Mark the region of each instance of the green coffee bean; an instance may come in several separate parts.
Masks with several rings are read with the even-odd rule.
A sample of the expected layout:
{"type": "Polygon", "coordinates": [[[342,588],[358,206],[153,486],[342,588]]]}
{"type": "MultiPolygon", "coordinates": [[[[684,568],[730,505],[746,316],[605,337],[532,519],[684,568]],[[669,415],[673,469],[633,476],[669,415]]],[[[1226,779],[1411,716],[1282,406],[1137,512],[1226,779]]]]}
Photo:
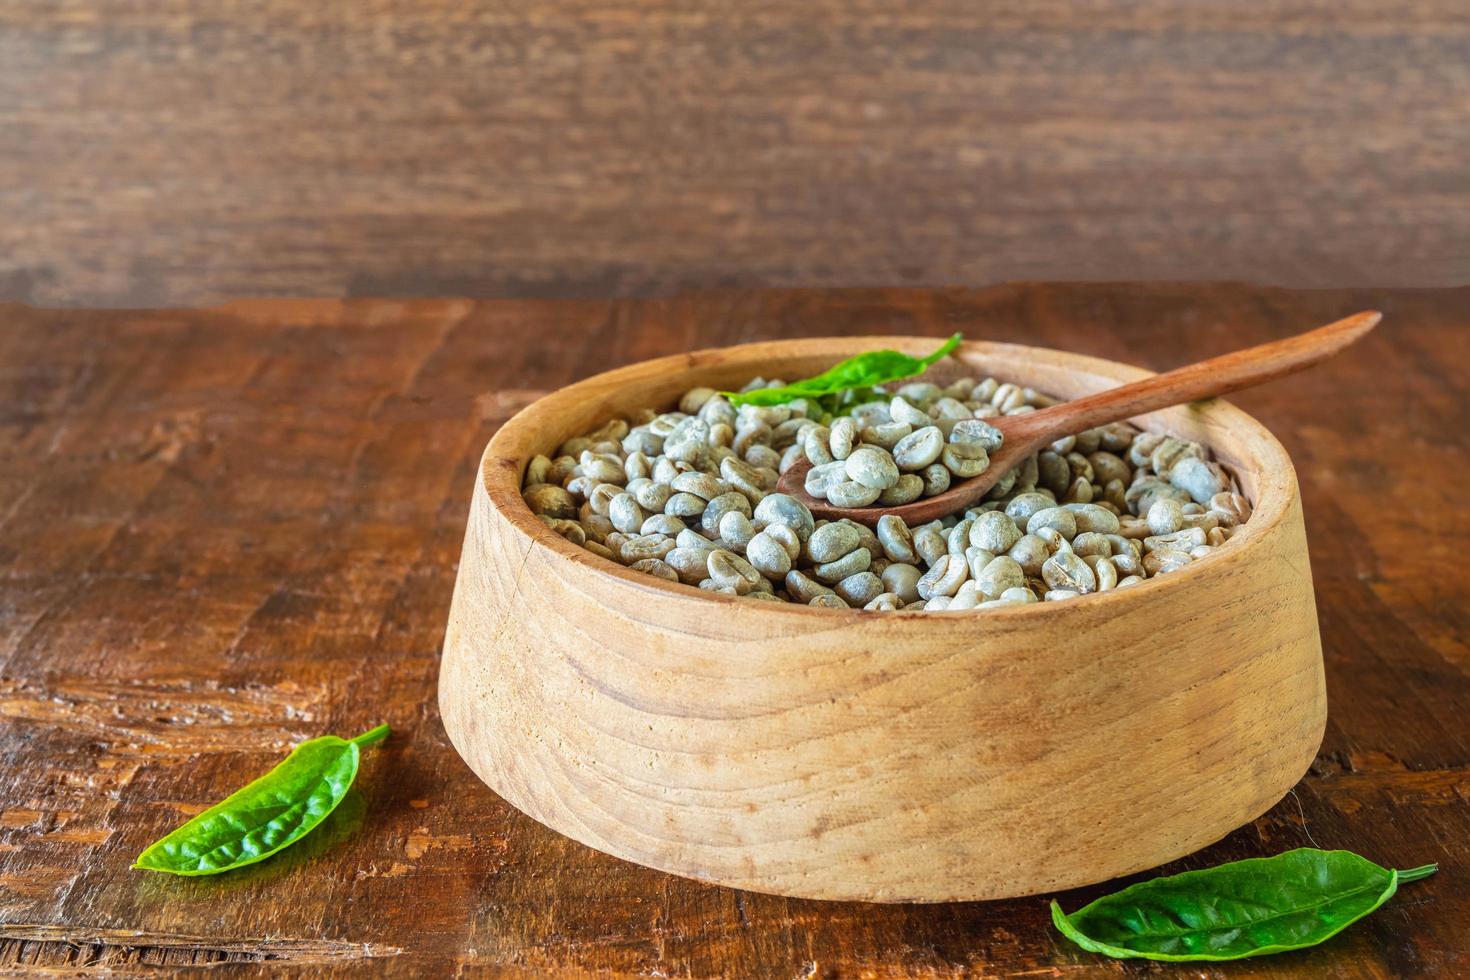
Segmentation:
{"type": "Polygon", "coordinates": [[[848,479],[880,492],[896,484],[899,478],[899,470],[893,458],[886,450],[871,446],[862,446],[851,451],[845,461],[845,471],[848,479]]]}

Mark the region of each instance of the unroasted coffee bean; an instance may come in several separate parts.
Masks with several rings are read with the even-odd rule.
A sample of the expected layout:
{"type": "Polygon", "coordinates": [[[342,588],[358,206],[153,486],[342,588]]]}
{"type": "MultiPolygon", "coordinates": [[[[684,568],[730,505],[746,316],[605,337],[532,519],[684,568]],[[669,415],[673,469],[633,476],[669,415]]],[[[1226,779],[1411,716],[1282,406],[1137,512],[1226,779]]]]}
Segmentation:
{"type": "Polygon", "coordinates": [[[948,468],[941,463],[936,462],[924,468],[920,474],[924,483],[923,496],[934,496],[944,492],[951,486],[952,476],[948,468]]]}
{"type": "Polygon", "coordinates": [[[853,525],[842,522],[831,522],[813,531],[807,543],[807,553],[812,561],[817,564],[833,561],[857,549],[861,544],[860,534],[853,525]]]}
{"type": "Polygon", "coordinates": [[[782,524],[791,528],[803,540],[809,537],[813,530],[814,524],[813,516],[808,508],[795,498],[783,493],[770,493],[756,505],[753,515],[756,520],[768,525],[773,524],[782,524]]]}
{"type": "Polygon", "coordinates": [[[617,554],[624,564],[631,564],[642,559],[655,558],[664,558],[677,547],[674,540],[659,534],[651,534],[628,538],[618,550],[617,554]]]}
{"type": "Polygon", "coordinates": [[[763,575],[773,580],[782,580],[791,569],[793,557],[779,540],[768,531],[762,531],[750,539],[745,548],[745,556],[752,566],[763,575]]]}
{"type": "Polygon", "coordinates": [[[880,490],[852,480],[844,480],[830,486],[827,491],[827,500],[835,506],[846,508],[866,507],[874,503],[880,495],[880,490]]]}
{"type": "Polygon", "coordinates": [[[541,515],[537,516],[541,520],[556,533],[570,542],[579,546],[585,544],[587,537],[586,531],[580,523],[575,520],[552,518],[541,515]]]}
{"type": "Polygon", "coordinates": [[[834,594],[832,590],[822,585],[797,569],[793,569],[786,575],[784,583],[786,590],[795,601],[806,604],[817,595],[834,594]]]}
{"type": "Polygon", "coordinates": [[[571,494],[561,487],[549,484],[535,484],[525,489],[522,495],[527,505],[534,514],[557,518],[570,519],[576,517],[577,505],[571,494]]]}
{"type": "Polygon", "coordinates": [[[710,502],[695,494],[674,494],[663,506],[663,513],[672,514],[676,517],[697,517],[704,513],[704,507],[710,502]]]}
{"type": "Polygon", "coordinates": [[[1146,518],[1149,528],[1154,535],[1172,534],[1183,527],[1183,514],[1182,505],[1177,499],[1163,498],[1154,501],[1147,511],[1146,518]]]}
{"type": "Polygon", "coordinates": [[[1174,499],[1182,504],[1190,499],[1188,493],[1175,487],[1165,481],[1150,476],[1135,481],[1126,491],[1125,500],[1132,512],[1142,514],[1148,512],[1154,502],[1160,499],[1174,499]]]}
{"type": "Polygon", "coordinates": [[[1142,564],[1147,575],[1152,576],[1169,573],[1185,566],[1193,560],[1187,552],[1170,549],[1160,549],[1151,551],[1145,555],[1142,564]]]}
{"type": "MultiPolygon", "coordinates": [[[[587,498],[588,503],[594,513],[606,516],[609,511],[612,500],[624,492],[623,488],[611,483],[605,483],[596,487],[587,498]]],[[[635,501],[638,496],[634,495],[635,501]]]]}
{"type": "Polygon", "coordinates": [[[976,608],[984,599],[975,581],[964,581],[948,604],[948,609],[954,611],[976,608]]]}
{"type": "MultiPolygon", "coordinates": [[[[649,511],[672,513],[665,509],[674,493],[669,485],[646,480],[634,490],[630,482],[629,489],[640,506],[649,511]]],[[[703,499],[699,499],[698,508],[701,512],[704,505],[703,499]]],[[[682,516],[674,512],[672,516],[682,516]]]]}
{"type": "Polygon", "coordinates": [[[1070,541],[1057,529],[1053,527],[1039,527],[1033,534],[1043,541],[1051,554],[1055,554],[1059,552],[1072,552],[1070,541]]]}
{"type": "Polygon", "coordinates": [[[834,420],[830,428],[829,445],[832,457],[836,460],[845,461],[854,449],[858,436],[857,424],[851,417],[843,416],[834,420]]]}
{"type": "Polygon", "coordinates": [[[1055,506],[1034,512],[1027,521],[1026,527],[1027,533],[1037,534],[1040,529],[1049,528],[1056,531],[1064,538],[1070,541],[1077,533],[1077,519],[1073,512],[1063,507],[1055,506]]]}
{"type": "Polygon", "coordinates": [[[1053,590],[1065,590],[1078,593],[1089,593],[1096,590],[1097,580],[1093,571],[1082,558],[1071,552],[1059,552],[1043,564],[1042,577],[1053,590]]]}
{"type": "Polygon", "coordinates": [[[938,427],[933,425],[924,425],[901,439],[893,448],[893,457],[899,469],[906,472],[917,472],[934,463],[939,457],[945,445],[944,435],[938,427]]]}
{"type": "Polygon", "coordinates": [[[658,533],[673,537],[686,528],[684,521],[677,517],[664,514],[653,514],[646,518],[638,530],[639,533],[644,535],[658,533]]]}
{"type": "Polygon", "coordinates": [[[531,459],[527,466],[522,482],[522,488],[528,488],[537,484],[546,484],[554,481],[549,480],[549,475],[552,465],[552,460],[547,456],[538,454],[531,459]]]}
{"type": "Polygon", "coordinates": [[[655,558],[637,560],[628,566],[632,570],[643,572],[650,575],[670,581],[679,581],[679,577],[675,570],[664,561],[655,558]]]}
{"type": "Polygon", "coordinates": [[[625,492],[617,495],[609,504],[608,516],[616,529],[627,534],[638,533],[647,515],[641,509],[632,495],[625,492]]]}
{"type": "Polygon", "coordinates": [[[718,530],[721,519],[728,513],[734,512],[742,514],[748,518],[752,512],[750,501],[743,495],[734,490],[720,495],[709,501],[700,518],[701,528],[707,536],[714,537],[718,535],[718,530]]]}
{"type": "Polygon", "coordinates": [[[891,561],[913,563],[919,560],[915,548],[913,534],[902,519],[891,515],[886,515],[877,520],[876,535],[884,555],[891,561]]]}
{"type": "Polygon", "coordinates": [[[977,578],[983,570],[996,556],[990,552],[975,546],[970,546],[962,553],[968,569],[968,574],[971,579],[977,578]]]}
{"type": "Polygon", "coordinates": [[[702,580],[709,577],[708,560],[712,549],[699,549],[683,547],[675,547],[663,559],[676,573],[679,579],[686,584],[696,585],[702,580]]]}
{"type": "Polygon", "coordinates": [[[834,462],[815,465],[806,473],[804,480],[804,490],[810,496],[817,499],[826,499],[832,487],[838,483],[847,480],[845,460],[832,461],[834,462]]]}
{"type": "Polygon", "coordinates": [[[727,511],[720,519],[717,528],[717,535],[730,549],[742,554],[758,530],[747,515],[737,510],[727,511]]]}
{"type": "Polygon", "coordinates": [[[1056,500],[1045,494],[1038,492],[1027,492],[1018,495],[1006,503],[1005,508],[1006,515],[1012,518],[1019,528],[1024,528],[1035,513],[1056,506],[1056,500]]]}
{"type": "Polygon", "coordinates": [[[1008,555],[1018,563],[1028,577],[1040,577],[1043,563],[1050,557],[1051,551],[1044,540],[1036,535],[1028,533],[1020,537],[1014,546],[1008,551],[1008,555]]]}
{"type": "MultiPolygon", "coordinates": [[[[744,455],[745,461],[758,469],[775,471],[784,470],[785,454],[770,447],[759,445],[754,445],[748,449],[744,455]]],[[[790,454],[793,463],[801,451],[799,446],[794,445],[784,451],[790,454]]]]}
{"type": "Polygon", "coordinates": [[[1206,543],[1206,532],[1198,528],[1187,528],[1170,534],[1156,535],[1145,538],[1143,542],[1143,546],[1146,552],[1167,549],[1186,551],[1206,543]]]}
{"type": "Polygon", "coordinates": [[[720,587],[734,589],[737,594],[743,595],[755,588],[760,575],[745,559],[730,551],[723,549],[716,549],[710,553],[708,560],[709,575],[720,587]]]}
{"type": "Polygon", "coordinates": [[[872,425],[862,429],[861,434],[861,439],[864,444],[875,446],[891,452],[900,440],[907,436],[913,431],[912,426],[906,423],[890,422],[872,425]]]}
{"type": "Polygon", "coordinates": [[[1003,435],[999,429],[980,419],[966,419],[956,423],[949,433],[949,442],[977,445],[988,453],[992,453],[1001,448],[1003,441],[1003,435]]]}
{"type": "Polygon", "coordinates": [[[968,575],[968,569],[963,557],[947,554],[940,557],[933,565],[919,580],[917,587],[920,596],[927,600],[942,595],[947,597],[953,595],[968,575]]]}
{"type": "Polygon", "coordinates": [[[711,551],[717,545],[696,531],[687,529],[679,532],[676,538],[677,547],[711,551]]]}
{"type": "Polygon", "coordinates": [[[889,404],[889,412],[891,421],[906,423],[918,428],[933,424],[933,418],[925,412],[917,408],[902,396],[895,396],[889,404]]]}
{"type": "Polygon", "coordinates": [[[708,501],[732,491],[731,484],[709,473],[694,471],[677,474],[669,484],[676,493],[691,493],[708,501]]]}
{"type": "Polygon", "coordinates": [[[976,443],[948,443],[941,452],[940,461],[954,476],[965,479],[980,475],[989,467],[989,457],[984,447],[976,443]]]}
{"type": "Polygon", "coordinates": [[[1072,477],[1071,470],[1063,456],[1051,450],[1043,450],[1037,457],[1038,470],[1037,477],[1037,485],[1045,488],[1057,495],[1063,494],[1071,483],[1072,477]]]}
{"type": "Polygon", "coordinates": [[[813,466],[820,466],[824,463],[832,463],[832,430],[823,425],[813,426],[801,434],[801,449],[813,466]]]}
{"type": "Polygon", "coordinates": [[[1182,459],[1190,457],[1203,458],[1203,447],[1191,442],[1170,436],[1160,441],[1151,454],[1150,463],[1155,473],[1161,478],[1168,479],[1173,468],[1182,459]]]}
{"type": "Polygon", "coordinates": [[[1100,485],[1104,485],[1113,480],[1118,480],[1125,483],[1132,477],[1132,470],[1122,458],[1110,452],[1097,451],[1087,455],[1087,460],[1091,467],[1093,473],[1092,480],[1100,485]]]}
{"type": "Polygon", "coordinates": [[[794,563],[799,557],[802,550],[802,541],[797,531],[788,525],[776,523],[766,525],[761,533],[774,540],[784,548],[794,563]]]}
{"type": "Polygon", "coordinates": [[[1141,575],[1143,571],[1141,559],[1137,556],[1127,552],[1111,556],[1111,560],[1121,576],[1134,575],[1141,575]]]}
{"type": "Polygon", "coordinates": [[[857,572],[867,571],[871,563],[871,552],[866,547],[860,547],[833,561],[817,564],[812,569],[813,577],[826,584],[831,585],[857,572]]]}
{"type": "Polygon", "coordinates": [[[986,599],[995,599],[1008,589],[1024,587],[1026,575],[1020,565],[1013,559],[1005,555],[1001,555],[992,559],[975,578],[975,584],[986,599]]]}
{"type": "Polygon", "coordinates": [[[899,476],[899,470],[893,458],[885,449],[869,446],[862,446],[852,451],[845,461],[845,470],[849,479],[867,487],[880,491],[887,489],[897,483],[899,476]]]}
{"type": "Polygon", "coordinates": [[[906,603],[919,601],[918,583],[923,573],[915,564],[896,562],[887,566],[882,572],[880,576],[886,590],[897,595],[906,603]]]}
{"type": "Polygon", "coordinates": [[[1022,533],[1013,519],[1003,512],[991,510],[977,516],[969,534],[970,543],[996,554],[1006,553],[1020,540],[1022,533]]]}
{"type": "Polygon", "coordinates": [[[1070,503],[1063,506],[1074,515],[1078,532],[1095,532],[1105,534],[1117,533],[1120,526],[1119,518],[1101,505],[1087,503],[1070,503]]]}
{"type": "Polygon", "coordinates": [[[849,576],[836,583],[833,590],[851,606],[862,607],[884,592],[884,587],[881,579],[870,571],[862,571],[849,576]]]}
{"type": "Polygon", "coordinates": [[[863,524],[845,518],[840,521],[852,527],[859,534],[859,546],[867,548],[870,552],[876,556],[881,554],[881,545],[873,529],[863,524]]]}
{"type": "Polygon", "coordinates": [[[924,481],[920,476],[910,473],[903,473],[898,478],[897,482],[891,487],[881,492],[877,501],[877,505],[886,507],[897,506],[912,502],[920,498],[923,494],[925,487],[924,481]]]}
{"type": "Polygon", "coordinates": [[[1209,505],[1210,511],[1217,515],[1221,527],[1233,527],[1248,520],[1252,511],[1250,502],[1242,495],[1231,492],[1223,492],[1211,498],[1209,505]]]}
{"type": "Polygon", "coordinates": [[[1073,552],[1085,558],[1089,556],[1111,556],[1113,552],[1113,547],[1107,535],[1089,531],[1079,533],[1071,542],[1073,552]]]}
{"type": "Polygon", "coordinates": [[[724,458],[720,463],[721,475],[732,488],[745,495],[755,503],[764,497],[765,491],[758,468],[733,456],[724,458]]]}

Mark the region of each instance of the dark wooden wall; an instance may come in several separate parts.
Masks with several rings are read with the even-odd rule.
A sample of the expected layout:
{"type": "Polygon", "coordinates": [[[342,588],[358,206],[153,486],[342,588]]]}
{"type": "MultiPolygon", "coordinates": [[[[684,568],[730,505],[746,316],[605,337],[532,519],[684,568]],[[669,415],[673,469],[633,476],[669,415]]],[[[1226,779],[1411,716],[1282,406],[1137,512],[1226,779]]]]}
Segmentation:
{"type": "Polygon", "coordinates": [[[613,295],[724,285],[982,283],[1010,279],[1244,279],[1302,286],[1455,284],[1470,281],[1470,6],[1463,0],[1287,0],[985,3],[974,0],[793,0],[468,3],[451,0],[0,0],[0,298],[71,304],[183,304],[260,294],[613,295]]]}

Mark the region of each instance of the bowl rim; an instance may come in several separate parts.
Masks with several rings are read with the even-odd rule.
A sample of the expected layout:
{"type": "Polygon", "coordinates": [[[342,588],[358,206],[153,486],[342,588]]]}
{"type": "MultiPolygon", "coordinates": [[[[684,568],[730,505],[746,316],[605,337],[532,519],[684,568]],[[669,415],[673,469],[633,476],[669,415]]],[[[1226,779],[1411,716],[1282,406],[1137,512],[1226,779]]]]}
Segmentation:
{"type": "MultiPolygon", "coordinates": [[[[1193,562],[1174,572],[1149,578],[1126,588],[1086,594],[1060,602],[1038,602],[959,610],[870,610],[751,600],[666,580],[635,571],[566,540],[534,515],[521,497],[521,479],[540,430],[537,420],[544,411],[582,399],[596,390],[628,380],[692,371],[711,364],[744,360],[757,352],[842,359],[866,350],[895,349],[922,356],[932,349],[936,338],[925,336],[855,335],[757,341],[631,362],[552,390],[515,413],[489,438],[477,470],[476,493],[485,493],[489,507],[527,540],[527,550],[538,546],[582,569],[609,576],[627,589],[630,601],[649,594],[683,602],[733,604],[753,614],[815,617],[883,617],[884,621],[980,614],[983,621],[996,622],[996,617],[1055,616],[1081,601],[1097,612],[1107,603],[1127,602],[1173,588],[1219,566],[1217,561],[1193,562]]],[[[1276,531],[1299,496],[1294,468],[1284,447],[1262,423],[1230,402],[1217,398],[1162,411],[1192,410],[1215,416],[1228,428],[1246,430],[1261,472],[1251,516],[1228,541],[1232,557],[1242,558],[1276,531]]],[[[953,354],[968,367],[981,370],[976,362],[993,352],[1021,358],[1031,356],[1068,370],[1113,377],[1120,385],[1155,373],[1124,362],[1037,346],[966,339],[953,354]]]]}

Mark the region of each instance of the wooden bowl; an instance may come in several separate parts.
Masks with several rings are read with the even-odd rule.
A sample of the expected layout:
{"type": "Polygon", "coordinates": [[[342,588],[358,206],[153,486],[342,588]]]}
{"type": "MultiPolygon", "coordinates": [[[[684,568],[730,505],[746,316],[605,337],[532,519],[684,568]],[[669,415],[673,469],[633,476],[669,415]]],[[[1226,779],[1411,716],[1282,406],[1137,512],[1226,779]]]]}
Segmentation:
{"type": "MultiPolygon", "coordinates": [[[[692,385],[734,388],[755,376],[805,377],[859,351],[887,347],[926,354],[933,340],[894,337],[761,343],[663,358],[612,371],[555,392],[516,415],[492,439],[481,462],[443,650],[439,697],[444,724],[459,753],[492,789],[532,818],[591,847],[653,868],[729,886],[798,897],[889,902],[993,899],[1067,889],[1154,867],[1202,848],[1271,808],[1305,772],[1321,742],[1326,714],[1323,668],[1298,487],[1287,454],[1261,424],[1219,400],[1152,414],[1136,422],[1211,445],[1255,503],[1254,516],[1218,554],[1159,579],[1070,601],[961,612],[866,612],[758,602],[706,593],[627,570],[563,540],[531,516],[518,490],[529,457],[637,407],[670,406],[692,385]]],[[[1015,344],[966,343],[958,354],[971,370],[1071,398],[1145,375],[1139,368],[1015,344]]]]}

